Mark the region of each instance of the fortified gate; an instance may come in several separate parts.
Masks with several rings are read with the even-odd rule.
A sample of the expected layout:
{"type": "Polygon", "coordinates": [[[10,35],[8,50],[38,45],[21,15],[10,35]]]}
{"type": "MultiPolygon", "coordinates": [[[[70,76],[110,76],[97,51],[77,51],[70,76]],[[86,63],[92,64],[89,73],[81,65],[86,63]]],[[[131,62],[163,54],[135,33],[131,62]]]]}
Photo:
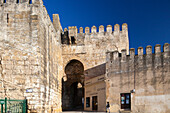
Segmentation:
{"type": "Polygon", "coordinates": [[[146,56],[142,47],[138,47],[138,55],[135,55],[135,50],[129,48],[128,25],[125,23],[120,26],[119,24],[104,26],[102,25],[98,27],[94,26],[84,28],[80,27],[79,29],[75,26],[70,27],[64,29],[62,28],[58,14],[53,14],[53,22],[52,22],[44,5],[42,0],[0,0],[0,95],[1,111],[12,112],[16,108],[23,112],[27,111],[31,113],[55,113],[67,110],[106,111],[106,101],[110,103],[111,112],[120,113],[125,111],[135,113],[149,113],[151,109],[155,113],[170,113],[169,102],[170,96],[169,87],[170,85],[169,81],[170,69],[170,46],[167,42],[161,52],[161,45],[156,45],[154,54],[152,52],[152,46],[146,46],[146,56]],[[20,104],[18,108],[14,106],[20,104]]]}
{"type": "MultiPolygon", "coordinates": [[[[74,93],[74,96],[79,97],[79,96],[84,98],[84,83],[85,81],[98,76],[104,75],[106,70],[106,52],[109,51],[113,51],[117,50],[117,51],[121,52],[122,49],[126,49],[129,50],[129,46],[128,31],[127,24],[123,24],[122,27],[122,31],[120,31],[120,27],[117,23],[113,28],[110,24],[106,27],[106,31],[103,25],[99,26],[99,29],[97,30],[96,26],[90,27],[92,28],[86,27],[84,31],[82,27],[80,27],[78,31],[77,26],[69,27],[68,31],[66,27],[63,32],[61,37],[62,47],[63,66],[65,69],[65,73],[63,77],[63,88],[64,86],[62,97],[63,95],[62,106],[63,110],[65,110],[73,108],[72,103],[76,102],[72,96],[74,93]],[[79,89],[71,93],[67,90],[73,87],[79,87],[82,86],[79,89]],[[81,92],[79,91],[81,88],[81,92]]],[[[82,105],[81,98],[79,100],[79,105],[76,106],[80,109],[82,105]]]]}

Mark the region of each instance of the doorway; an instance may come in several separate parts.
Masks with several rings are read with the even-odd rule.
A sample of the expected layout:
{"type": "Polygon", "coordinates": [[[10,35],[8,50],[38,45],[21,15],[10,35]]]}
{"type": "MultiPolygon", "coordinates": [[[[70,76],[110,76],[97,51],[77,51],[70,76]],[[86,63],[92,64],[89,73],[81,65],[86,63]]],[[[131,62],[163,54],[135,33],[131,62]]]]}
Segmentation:
{"type": "Polygon", "coordinates": [[[84,110],[84,105],[83,107],[84,101],[84,67],[82,63],[80,61],[76,60],[72,60],[66,65],[65,70],[65,72],[67,79],[65,82],[63,79],[62,84],[62,110],[65,111],[80,111],[84,110]]]}
{"type": "Polygon", "coordinates": [[[121,93],[120,95],[121,105],[121,109],[126,109],[130,110],[131,108],[131,94],[129,93],[121,93]]]}
{"type": "Polygon", "coordinates": [[[84,88],[79,84],[81,83],[76,82],[72,84],[70,88],[70,101],[72,108],[72,110],[82,110],[82,106],[83,102],[82,101],[84,97],[84,88]]]}
{"type": "Polygon", "coordinates": [[[92,99],[92,110],[97,111],[98,109],[98,105],[97,96],[93,96],[92,99]]]}

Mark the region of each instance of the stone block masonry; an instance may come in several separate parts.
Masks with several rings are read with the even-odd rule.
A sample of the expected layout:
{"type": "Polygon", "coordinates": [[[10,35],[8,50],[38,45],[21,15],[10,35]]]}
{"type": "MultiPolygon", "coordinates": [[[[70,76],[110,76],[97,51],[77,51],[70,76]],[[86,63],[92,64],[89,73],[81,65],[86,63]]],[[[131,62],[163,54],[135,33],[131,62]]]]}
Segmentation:
{"type": "Polygon", "coordinates": [[[28,108],[29,112],[54,112],[61,111],[61,79],[63,71],[62,66],[62,51],[60,41],[61,40],[60,35],[61,31],[54,29],[60,27],[54,27],[46,10],[41,0],[33,0],[31,5],[29,0],[19,0],[19,2],[16,0],[6,0],[6,2],[1,0],[0,4],[0,81],[1,89],[0,94],[0,98],[22,99],[28,99],[28,108]],[[33,90],[30,92],[26,92],[26,90],[33,90]]]}
{"type": "Polygon", "coordinates": [[[73,106],[69,103],[74,103],[74,107],[82,107],[81,103],[84,96],[84,83],[92,78],[105,75],[106,79],[102,81],[103,86],[106,86],[106,101],[110,102],[112,112],[124,112],[128,107],[128,112],[139,113],[169,113],[170,111],[169,105],[170,93],[169,85],[170,65],[170,44],[165,44],[163,48],[163,52],[161,52],[161,45],[155,45],[155,53],[152,53],[152,46],[146,46],[146,54],[143,53],[143,47],[138,47],[138,55],[135,55],[135,50],[129,48],[128,26],[125,22],[122,26],[122,30],[120,30],[120,25],[116,24],[113,29],[111,25],[109,25],[105,29],[103,25],[99,26],[99,30],[94,26],[84,28],[80,27],[79,32],[76,26],[65,28],[63,31],[58,14],[53,14],[53,24],[51,21],[46,9],[41,0],[0,0],[0,98],[4,99],[6,97],[9,99],[28,99],[28,112],[39,113],[50,113],[62,112],[62,107],[69,108],[73,106]],[[130,101],[126,101],[126,105],[121,105],[125,103],[124,98],[130,99],[130,101]],[[80,100],[76,104],[76,100],[80,100]]]}
{"type": "MultiPolygon", "coordinates": [[[[97,29],[94,25],[91,29],[91,34],[90,32],[90,28],[88,27],[85,28],[85,32],[83,32],[83,28],[81,27],[80,26],[79,33],[76,26],[69,27],[68,31],[66,27],[64,30],[61,37],[62,47],[63,66],[65,71],[64,73],[63,79],[62,102],[63,110],[69,110],[77,107],[71,107],[74,106],[69,103],[75,103],[73,99],[74,97],[72,92],[74,92],[74,95],[78,94],[80,98],[85,94],[80,96],[79,94],[79,89],[71,92],[70,93],[72,85],[73,84],[77,82],[80,83],[84,86],[84,81],[85,81],[98,76],[105,75],[106,69],[106,54],[104,54],[108,51],[112,51],[116,50],[120,52],[121,52],[121,49],[125,49],[129,50],[128,25],[125,22],[122,26],[122,31],[120,31],[120,27],[118,24],[114,25],[114,31],[112,31],[112,25],[108,25],[105,32],[104,27],[103,25],[99,26],[99,32],[97,32],[97,29]],[[75,75],[74,71],[72,70],[81,70],[80,66],[78,66],[69,63],[73,61],[76,61],[81,63],[83,68],[83,74],[77,73],[75,75]],[[68,64],[72,65],[69,69],[70,71],[71,69],[74,74],[72,77],[70,72],[69,75],[66,71],[67,70],[66,68],[68,64]],[[73,80],[75,79],[77,75],[79,75],[79,79],[73,80]]],[[[79,105],[75,105],[82,107],[81,103],[79,105]]],[[[105,107],[103,107],[102,109],[103,111],[105,107]]],[[[84,93],[84,91],[80,91],[82,92],[84,93]]],[[[97,110],[101,111],[101,109],[97,110]]]]}
{"type": "MultiPolygon", "coordinates": [[[[104,27],[103,25],[99,26],[99,32],[97,32],[97,29],[94,25],[91,29],[91,34],[90,32],[90,28],[88,27],[85,28],[85,32],[83,32],[83,28],[81,26],[78,33],[77,26],[69,27],[69,29],[68,31],[66,27],[64,30],[64,32],[61,38],[62,40],[62,47],[63,63],[63,67],[65,67],[70,60],[75,59],[76,59],[82,62],[84,66],[85,70],[89,70],[93,68],[101,65],[105,65],[106,61],[106,57],[105,53],[108,51],[112,51],[116,50],[120,52],[123,49],[129,50],[129,42],[128,31],[128,27],[126,23],[125,22],[122,26],[122,31],[120,31],[120,27],[118,24],[114,25],[114,31],[112,31],[112,26],[110,25],[107,26],[106,31],[104,31],[104,27]],[[75,42],[73,44],[72,39],[72,38],[76,39],[74,40],[75,42]]],[[[86,74],[86,78],[90,78],[95,76],[99,76],[95,73],[97,72],[88,72],[84,74],[86,74]]],[[[101,69],[104,70],[105,70],[105,68],[101,69]]],[[[127,54],[129,53],[127,50],[127,54]]],[[[101,76],[103,74],[102,72],[101,76]]],[[[95,70],[98,71],[100,70],[95,70]]]]}
{"type": "Polygon", "coordinates": [[[0,3],[0,86],[1,84],[0,98],[23,99],[28,99],[28,112],[56,112],[61,111],[62,101],[61,102],[62,88],[62,80],[65,76],[64,69],[68,62],[72,60],[78,60],[83,63],[85,71],[84,75],[86,75],[86,79],[100,75],[103,75],[105,72],[105,67],[106,59],[105,52],[109,50],[114,50],[129,49],[129,44],[128,35],[127,24],[122,24],[122,31],[120,31],[120,27],[117,23],[114,27],[114,31],[112,31],[112,25],[107,26],[107,32],[104,31],[104,26],[99,26],[99,32],[98,34],[96,28],[97,27],[93,26],[90,34],[90,28],[86,27],[85,29],[85,33],[83,33],[83,28],[80,28],[79,34],[76,27],[69,27],[69,32],[66,28],[63,32],[59,18],[60,17],[56,14],[53,15],[53,24],[51,21],[46,9],[43,5],[42,0],[5,0],[7,1],[1,0],[0,3]]]}
{"type": "Polygon", "coordinates": [[[117,112],[127,110],[123,108],[122,108],[126,101],[122,101],[124,98],[124,96],[122,100],[121,94],[127,94],[127,93],[131,94],[131,106],[128,110],[134,113],[169,113],[170,111],[169,105],[170,91],[170,81],[169,83],[170,77],[170,44],[166,43],[163,47],[163,52],[161,52],[161,45],[156,45],[155,48],[155,53],[152,53],[152,47],[147,45],[146,50],[146,54],[143,54],[143,48],[141,47],[138,48],[138,55],[135,55],[135,51],[134,48],[130,49],[130,55],[126,55],[126,50],[122,50],[121,54],[117,51],[107,53],[106,74],[106,88],[107,86],[106,96],[107,100],[106,101],[110,102],[111,106],[111,111],[113,112],[117,112]]]}

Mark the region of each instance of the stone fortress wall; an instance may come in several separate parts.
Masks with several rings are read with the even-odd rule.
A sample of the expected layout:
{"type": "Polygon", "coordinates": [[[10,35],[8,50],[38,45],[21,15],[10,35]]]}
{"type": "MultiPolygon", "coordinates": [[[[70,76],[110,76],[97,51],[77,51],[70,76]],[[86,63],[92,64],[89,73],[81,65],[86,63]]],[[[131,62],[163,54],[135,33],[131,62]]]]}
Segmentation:
{"type": "Polygon", "coordinates": [[[170,83],[169,79],[170,75],[170,44],[166,43],[163,47],[163,52],[161,52],[161,45],[156,45],[155,48],[155,53],[152,53],[152,47],[147,45],[146,50],[146,54],[143,53],[143,48],[141,47],[138,48],[138,55],[135,55],[135,49],[130,49],[130,55],[126,55],[126,50],[122,50],[121,54],[117,51],[107,53],[106,74],[106,101],[111,103],[111,111],[114,112],[119,112],[124,110],[122,109],[121,108],[121,101],[120,94],[123,93],[131,93],[131,112],[136,113],[169,113],[170,111],[169,103],[170,97],[170,89],[169,85],[170,83]]]}
{"type": "Polygon", "coordinates": [[[128,27],[126,23],[125,22],[122,26],[122,31],[120,31],[120,27],[117,23],[114,27],[114,31],[112,30],[112,26],[110,25],[107,26],[106,31],[104,30],[104,26],[101,25],[99,28],[99,32],[97,32],[97,29],[94,25],[91,29],[91,34],[90,32],[90,28],[88,27],[85,28],[85,32],[83,32],[83,28],[81,26],[78,33],[78,31],[77,26],[69,27],[69,30],[66,29],[68,28],[65,28],[61,39],[62,39],[62,47],[63,63],[63,67],[65,67],[70,60],[75,59],[76,59],[83,63],[84,67],[85,71],[86,70],[85,74],[86,78],[90,78],[92,77],[101,75],[105,73],[105,67],[106,59],[105,54],[107,51],[111,51],[118,50],[120,53],[122,49],[129,49],[129,42],[128,31],[128,27]],[[72,38],[76,39],[74,40],[76,41],[72,43],[72,38]],[[103,70],[103,72],[100,71],[103,70]]]}
{"type": "Polygon", "coordinates": [[[150,45],[146,49],[146,55],[143,54],[143,48],[138,48],[138,55],[135,55],[134,49],[130,49],[130,55],[128,55],[129,51],[129,45],[128,28],[127,24],[122,24],[122,30],[120,30],[120,26],[116,24],[113,32],[111,24],[107,26],[105,32],[104,26],[100,26],[98,32],[94,25],[91,29],[91,33],[89,27],[85,27],[85,33],[82,27],[78,31],[77,27],[69,27],[69,31],[65,28],[63,32],[60,22],[58,14],[53,14],[53,24],[51,21],[46,9],[43,4],[42,0],[17,0],[0,0],[0,98],[4,99],[6,97],[9,99],[22,99],[26,98],[28,101],[28,112],[56,112],[62,110],[62,78],[67,82],[67,77],[65,71],[65,67],[71,60],[75,60],[83,65],[83,73],[86,80],[106,73],[106,95],[107,101],[109,101],[111,105],[111,110],[116,112],[120,110],[120,93],[130,93],[134,88],[136,93],[131,93],[132,99],[132,111],[139,112],[144,112],[155,111],[156,113],[163,112],[167,113],[170,112],[168,106],[169,94],[170,94],[168,85],[169,85],[170,62],[169,44],[164,44],[164,52],[161,53],[160,45],[155,45],[155,54],[153,54],[150,45]],[[115,52],[108,52],[110,51],[117,51],[115,52]]]}
{"type": "MultiPolygon", "coordinates": [[[[63,110],[70,110],[74,106],[72,102],[72,98],[74,98],[74,96],[72,97],[73,93],[68,90],[75,82],[81,83],[82,84],[82,88],[83,90],[84,86],[84,81],[88,80],[97,76],[105,75],[106,69],[106,52],[108,51],[112,51],[117,50],[120,52],[121,49],[125,49],[129,50],[128,25],[125,22],[122,26],[122,31],[120,31],[120,27],[117,23],[114,27],[114,31],[112,30],[112,26],[110,25],[107,26],[106,31],[104,30],[104,26],[101,25],[99,28],[99,32],[97,32],[97,29],[94,25],[91,29],[91,34],[90,32],[90,28],[88,27],[85,28],[85,32],[83,32],[82,26],[79,30],[79,34],[77,27],[73,26],[74,27],[69,27],[68,31],[65,27],[64,31],[61,36],[62,48],[63,65],[64,71],[66,70],[66,67],[71,61],[76,60],[82,63],[84,70],[81,70],[84,72],[81,76],[79,72],[80,67],[78,65],[76,66],[72,66],[75,64],[71,64],[72,68],[71,69],[71,65],[69,69],[72,73],[76,72],[75,73],[74,75],[69,75],[65,72],[64,73],[63,80],[64,80],[62,86],[63,84],[62,106],[63,110]],[[77,69],[77,72],[73,71],[77,69]],[[76,76],[79,75],[79,77],[76,76]]],[[[82,98],[80,94],[78,97],[82,98]]],[[[82,91],[84,94],[84,92],[82,89],[82,91]]]]}
{"type": "Polygon", "coordinates": [[[0,3],[0,90],[0,98],[3,99],[6,97],[9,99],[28,99],[28,110],[32,112],[35,111],[40,112],[61,111],[61,79],[63,74],[62,63],[62,52],[60,40],[62,30],[59,21],[58,15],[54,15],[54,26],[51,21],[46,9],[43,5],[42,0],[32,0],[32,4],[29,0],[1,0],[0,3]],[[29,90],[30,92],[26,92],[29,90]]]}

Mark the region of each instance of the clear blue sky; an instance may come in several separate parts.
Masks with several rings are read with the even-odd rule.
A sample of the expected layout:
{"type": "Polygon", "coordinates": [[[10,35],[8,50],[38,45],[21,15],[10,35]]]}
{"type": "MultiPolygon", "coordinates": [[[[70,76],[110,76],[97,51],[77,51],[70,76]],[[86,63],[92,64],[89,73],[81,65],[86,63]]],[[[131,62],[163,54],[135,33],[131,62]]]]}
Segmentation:
{"type": "Polygon", "coordinates": [[[128,25],[129,32],[130,48],[135,48],[136,50],[139,46],[146,47],[147,45],[151,45],[153,46],[156,44],[160,44],[162,45],[167,42],[170,43],[170,0],[43,0],[44,4],[45,5],[50,16],[51,18],[53,13],[54,14],[59,14],[60,16],[61,23],[63,28],[70,26],[74,26],[86,28],[84,27],[92,27],[94,24],[97,28],[101,25],[104,25],[105,27],[110,24],[110,25],[114,26],[114,24],[117,24],[122,25],[123,23],[127,23],[128,25]]]}

